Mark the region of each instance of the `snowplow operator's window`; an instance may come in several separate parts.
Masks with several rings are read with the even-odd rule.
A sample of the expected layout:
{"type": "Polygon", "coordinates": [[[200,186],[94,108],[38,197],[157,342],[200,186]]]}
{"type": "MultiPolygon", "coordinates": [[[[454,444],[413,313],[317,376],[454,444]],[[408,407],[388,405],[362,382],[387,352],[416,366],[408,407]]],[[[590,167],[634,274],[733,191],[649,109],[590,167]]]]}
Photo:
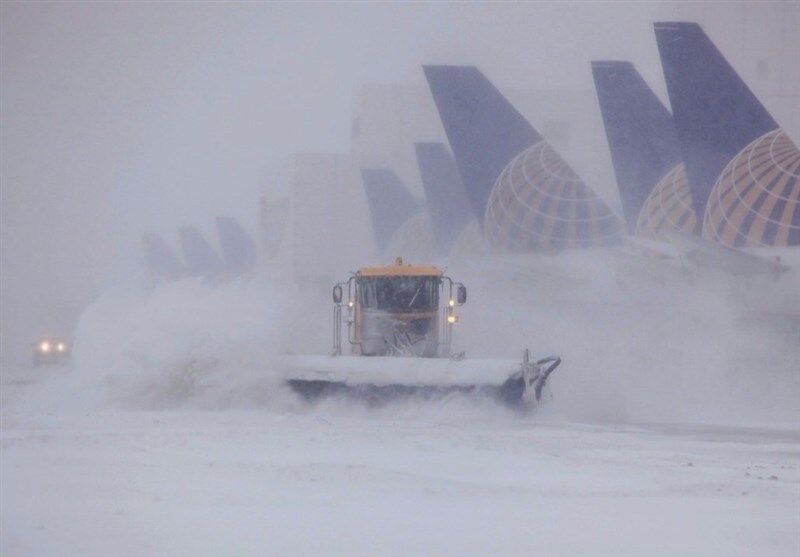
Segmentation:
{"type": "Polygon", "coordinates": [[[361,303],[363,308],[392,312],[431,311],[438,308],[439,278],[430,276],[400,276],[398,277],[376,277],[362,278],[359,283],[361,303]]]}

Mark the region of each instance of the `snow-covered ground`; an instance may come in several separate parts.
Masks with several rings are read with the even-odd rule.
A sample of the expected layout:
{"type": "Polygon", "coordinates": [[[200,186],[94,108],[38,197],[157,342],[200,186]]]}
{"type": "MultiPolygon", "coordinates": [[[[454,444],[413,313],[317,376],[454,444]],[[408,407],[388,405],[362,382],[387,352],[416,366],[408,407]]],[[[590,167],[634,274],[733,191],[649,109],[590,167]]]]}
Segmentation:
{"type": "MultiPolygon", "coordinates": [[[[456,400],[425,408],[408,404],[373,411],[330,403],[316,409],[264,410],[189,410],[47,411],[5,399],[2,417],[2,556],[27,555],[532,555],[797,556],[800,542],[800,434],[797,430],[665,425],[579,425],[521,415],[456,400]]],[[[5,397],[17,398],[36,385],[5,384],[5,397]]]]}
{"type": "Polygon", "coordinates": [[[729,291],[716,292],[717,283],[633,281],[583,257],[508,263],[450,272],[470,286],[470,302],[461,309],[457,341],[473,357],[518,358],[526,345],[537,355],[560,354],[565,361],[549,381],[551,400],[535,414],[519,414],[483,401],[457,397],[431,404],[409,401],[375,409],[335,399],[309,408],[276,382],[275,365],[283,353],[325,353],[330,341],[329,291],[252,281],[213,286],[192,280],[149,289],[112,289],[86,310],[77,331],[72,365],[66,367],[1,369],[0,553],[4,557],[27,555],[90,556],[125,555],[319,555],[778,556],[800,555],[800,349],[795,330],[748,318],[729,291]]]}

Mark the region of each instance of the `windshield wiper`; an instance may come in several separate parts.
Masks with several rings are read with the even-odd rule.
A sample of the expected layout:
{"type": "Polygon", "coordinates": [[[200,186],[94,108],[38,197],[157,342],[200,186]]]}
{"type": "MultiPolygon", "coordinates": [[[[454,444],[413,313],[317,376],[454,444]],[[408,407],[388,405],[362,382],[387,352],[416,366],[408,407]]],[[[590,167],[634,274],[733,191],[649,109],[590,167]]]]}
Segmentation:
{"type": "Polygon", "coordinates": [[[422,287],[422,285],[420,284],[414,294],[408,305],[411,308],[416,298],[420,292],[422,287]]]}

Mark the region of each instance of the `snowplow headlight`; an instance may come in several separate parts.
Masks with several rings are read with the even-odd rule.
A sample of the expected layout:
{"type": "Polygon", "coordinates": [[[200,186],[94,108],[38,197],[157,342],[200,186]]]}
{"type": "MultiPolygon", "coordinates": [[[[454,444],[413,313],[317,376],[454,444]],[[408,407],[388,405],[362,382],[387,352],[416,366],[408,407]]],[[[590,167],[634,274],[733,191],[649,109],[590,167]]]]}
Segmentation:
{"type": "Polygon", "coordinates": [[[42,353],[49,353],[51,349],[51,344],[47,341],[43,341],[39,344],[39,348],[42,353]]]}
{"type": "Polygon", "coordinates": [[[61,342],[59,342],[56,347],[57,351],[59,352],[63,352],[66,350],[66,346],[65,343],[61,342]]]}

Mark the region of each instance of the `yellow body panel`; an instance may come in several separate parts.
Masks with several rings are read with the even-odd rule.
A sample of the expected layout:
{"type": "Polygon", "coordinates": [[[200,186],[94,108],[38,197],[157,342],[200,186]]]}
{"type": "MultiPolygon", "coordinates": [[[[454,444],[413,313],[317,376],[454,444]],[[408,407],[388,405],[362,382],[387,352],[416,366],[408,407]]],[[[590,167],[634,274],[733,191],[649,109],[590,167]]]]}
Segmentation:
{"type": "Polygon", "coordinates": [[[392,276],[442,276],[442,271],[437,267],[430,265],[412,265],[403,263],[402,258],[398,258],[394,265],[363,267],[357,273],[357,275],[365,277],[392,276]]]}

